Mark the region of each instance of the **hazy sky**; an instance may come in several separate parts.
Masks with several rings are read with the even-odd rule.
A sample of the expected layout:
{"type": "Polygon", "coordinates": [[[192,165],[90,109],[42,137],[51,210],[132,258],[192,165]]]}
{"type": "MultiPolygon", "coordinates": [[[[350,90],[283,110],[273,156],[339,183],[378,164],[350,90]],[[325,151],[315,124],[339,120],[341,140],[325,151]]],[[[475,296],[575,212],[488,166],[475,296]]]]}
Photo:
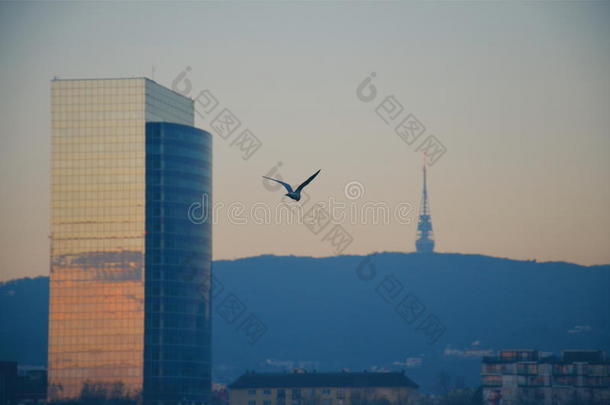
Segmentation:
{"type": "MultiPolygon", "coordinates": [[[[230,141],[214,140],[214,202],[227,206],[235,202],[243,203],[246,224],[230,224],[226,214],[220,214],[214,229],[214,259],[237,258],[265,253],[323,256],[333,255],[332,245],[300,224],[256,224],[249,214],[257,202],[276,207],[281,195],[267,191],[259,179],[281,160],[283,178],[296,184],[321,167],[322,173],[309,188],[312,201],[333,199],[347,204],[382,203],[394,210],[399,204],[412,203],[411,223],[343,224],[354,240],[344,254],[364,254],[376,251],[413,251],[421,184],[421,155],[395,135],[374,111],[384,96],[392,95],[447,147],[447,152],[430,170],[431,209],[438,251],[487,254],[518,259],[559,260],[587,264],[610,263],[610,2],[569,2],[503,3],[461,2],[425,3],[177,3],[0,3],[0,179],[1,183],[0,279],[47,274],[49,249],[50,81],[54,76],[65,78],[150,76],[167,87],[189,65],[193,92],[208,89],[264,143],[260,150],[245,162],[230,141]],[[378,98],[367,104],[356,98],[356,87],[373,71],[378,98]],[[352,180],[364,185],[364,195],[355,201],[345,198],[344,187],[352,180]]],[[[196,119],[199,127],[207,130],[213,116],[196,119]]]]}

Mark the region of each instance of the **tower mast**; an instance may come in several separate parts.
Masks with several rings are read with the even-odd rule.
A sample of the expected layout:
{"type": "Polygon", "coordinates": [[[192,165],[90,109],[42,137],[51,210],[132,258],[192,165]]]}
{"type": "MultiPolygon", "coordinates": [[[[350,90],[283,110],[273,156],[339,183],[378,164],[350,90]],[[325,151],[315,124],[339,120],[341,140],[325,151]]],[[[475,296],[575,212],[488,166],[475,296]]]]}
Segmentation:
{"type": "Polygon", "coordinates": [[[419,253],[432,253],[435,245],[428,198],[427,185],[427,179],[426,164],[424,160],[423,169],[423,187],[420,208],[420,212],[417,229],[416,251],[419,253]]]}

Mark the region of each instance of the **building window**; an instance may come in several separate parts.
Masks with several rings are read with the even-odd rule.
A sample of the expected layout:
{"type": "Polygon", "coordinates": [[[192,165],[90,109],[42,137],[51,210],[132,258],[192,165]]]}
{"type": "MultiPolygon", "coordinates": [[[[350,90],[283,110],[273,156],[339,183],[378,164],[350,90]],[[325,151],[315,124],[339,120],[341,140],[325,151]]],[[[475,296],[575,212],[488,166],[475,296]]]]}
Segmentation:
{"type": "Polygon", "coordinates": [[[286,395],[285,390],[286,389],[277,389],[277,398],[285,398],[286,395]]]}
{"type": "Polygon", "coordinates": [[[249,400],[248,403],[248,405],[256,405],[256,401],[254,400],[249,400]]]}
{"type": "Polygon", "coordinates": [[[502,376],[498,375],[485,375],[487,376],[483,376],[482,383],[483,386],[488,386],[486,387],[495,386],[502,386],[502,376]]]}
{"type": "Polygon", "coordinates": [[[322,394],[325,395],[329,395],[331,394],[331,390],[327,388],[326,388],[322,390],[322,394]]]}
{"type": "Polygon", "coordinates": [[[533,363],[518,363],[517,366],[517,373],[520,374],[537,374],[537,364],[533,363]]]}
{"type": "Polygon", "coordinates": [[[263,392],[264,395],[271,395],[272,393],[271,389],[264,389],[263,392]]]}
{"type": "Polygon", "coordinates": [[[271,405],[271,401],[269,400],[264,400],[263,403],[263,405],[271,405]]]}
{"type": "Polygon", "coordinates": [[[299,389],[292,389],[291,393],[292,395],[292,399],[300,399],[301,397],[301,390],[299,389]]]}
{"type": "Polygon", "coordinates": [[[500,374],[502,371],[502,365],[500,364],[483,364],[483,372],[486,374],[500,374]]]}
{"type": "Polygon", "coordinates": [[[322,405],[332,405],[332,399],[323,399],[322,401],[322,405]]]}
{"type": "Polygon", "coordinates": [[[337,388],[336,393],[337,400],[338,399],[345,399],[345,389],[341,388],[337,388]]]}
{"type": "MultiPolygon", "coordinates": [[[[256,389],[249,389],[248,391],[248,395],[256,395],[256,389]]],[[[252,405],[254,404],[250,404],[248,405],[252,405]]]]}

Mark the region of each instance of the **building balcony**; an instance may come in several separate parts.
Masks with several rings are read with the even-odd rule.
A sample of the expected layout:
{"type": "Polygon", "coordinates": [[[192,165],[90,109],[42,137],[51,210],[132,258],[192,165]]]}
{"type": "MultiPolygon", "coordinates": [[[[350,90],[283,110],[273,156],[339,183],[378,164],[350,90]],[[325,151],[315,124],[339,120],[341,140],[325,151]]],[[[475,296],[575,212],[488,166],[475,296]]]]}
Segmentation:
{"type": "Polygon", "coordinates": [[[519,387],[541,387],[547,385],[544,377],[538,376],[527,376],[523,377],[520,377],[518,383],[519,387]]]}
{"type": "Polygon", "coordinates": [[[532,364],[517,364],[516,371],[517,375],[537,375],[538,373],[538,365],[534,363],[532,364]]]}
{"type": "Polygon", "coordinates": [[[482,381],[482,385],[486,387],[498,387],[502,386],[502,377],[500,376],[483,376],[482,381]]]}

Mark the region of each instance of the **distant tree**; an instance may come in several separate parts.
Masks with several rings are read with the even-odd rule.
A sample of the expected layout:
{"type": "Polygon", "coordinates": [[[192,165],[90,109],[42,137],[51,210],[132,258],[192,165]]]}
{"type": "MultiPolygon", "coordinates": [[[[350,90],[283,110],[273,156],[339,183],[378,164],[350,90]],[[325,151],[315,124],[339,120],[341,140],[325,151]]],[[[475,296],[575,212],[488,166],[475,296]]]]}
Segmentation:
{"type": "Polygon", "coordinates": [[[428,401],[428,403],[434,403],[440,405],[477,405],[482,404],[482,393],[480,393],[478,399],[475,394],[477,390],[465,387],[465,379],[461,376],[454,378],[442,369],[437,376],[437,380],[435,386],[436,390],[439,394],[439,397],[434,401],[428,401]]]}
{"type": "Polygon", "coordinates": [[[50,402],[51,405],[137,405],[137,399],[129,395],[125,387],[124,383],[119,381],[111,383],[106,383],[87,381],[83,385],[79,397],[71,400],[63,400],[50,402]]]}
{"type": "Polygon", "coordinates": [[[447,396],[447,398],[441,403],[444,405],[473,405],[473,398],[476,390],[469,388],[465,388],[457,389],[457,388],[451,390],[447,396]]]}
{"type": "Polygon", "coordinates": [[[83,384],[79,400],[89,405],[103,405],[103,404],[108,396],[108,392],[102,383],[98,383],[87,381],[83,384]]]}

